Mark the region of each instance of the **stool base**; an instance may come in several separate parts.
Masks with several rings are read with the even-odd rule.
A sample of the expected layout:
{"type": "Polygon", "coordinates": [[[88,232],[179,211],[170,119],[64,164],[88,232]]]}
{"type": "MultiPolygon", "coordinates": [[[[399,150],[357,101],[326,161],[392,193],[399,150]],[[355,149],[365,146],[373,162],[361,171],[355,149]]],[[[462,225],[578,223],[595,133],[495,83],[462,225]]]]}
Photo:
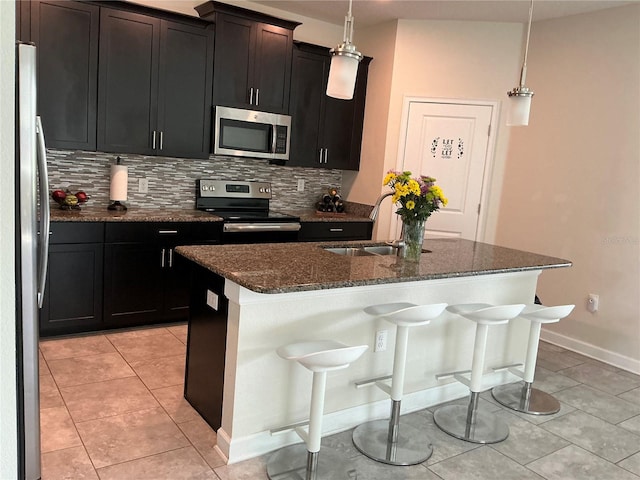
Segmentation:
{"type": "Polygon", "coordinates": [[[388,442],[390,423],[389,418],[366,423],[359,426],[353,431],[353,442],[357,449],[366,456],[374,460],[385,464],[403,466],[419,464],[425,461],[431,456],[433,451],[431,443],[424,431],[401,419],[397,427],[397,441],[393,442],[388,442]]]}
{"type": "Polygon", "coordinates": [[[469,406],[457,405],[443,406],[434,412],[434,421],[437,426],[446,433],[457,438],[474,443],[486,444],[491,443],[496,443],[506,439],[509,434],[508,424],[495,415],[491,413],[475,409],[471,412],[469,406]],[[474,421],[469,420],[470,415],[474,416],[474,421]]]}
{"type": "Polygon", "coordinates": [[[492,388],[492,394],[493,398],[502,405],[515,411],[521,412],[534,415],[549,415],[557,413],[560,409],[560,402],[551,395],[536,388],[532,388],[531,383],[523,382],[516,383],[503,385],[492,388]]]}
{"type": "Polygon", "coordinates": [[[315,456],[307,451],[306,444],[302,443],[283,448],[275,452],[269,459],[267,463],[267,476],[271,480],[352,480],[357,478],[357,471],[347,463],[347,459],[328,448],[323,447],[315,456]],[[315,470],[307,472],[307,468],[315,465],[315,470]]]}

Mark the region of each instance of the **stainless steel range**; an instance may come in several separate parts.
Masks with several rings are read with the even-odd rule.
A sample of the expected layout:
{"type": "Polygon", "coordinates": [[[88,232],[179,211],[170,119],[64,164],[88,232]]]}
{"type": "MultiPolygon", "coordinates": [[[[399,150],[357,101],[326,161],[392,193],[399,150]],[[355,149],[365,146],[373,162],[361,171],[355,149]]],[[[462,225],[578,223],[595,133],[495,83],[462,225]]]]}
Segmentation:
{"type": "Polygon", "coordinates": [[[196,181],[196,208],[224,218],[222,243],[256,243],[296,241],[301,227],[299,218],[292,215],[272,211],[268,208],[271,197],[271,184],[267,182],[229,181],[224,180],[200,179],[196,181]]]}

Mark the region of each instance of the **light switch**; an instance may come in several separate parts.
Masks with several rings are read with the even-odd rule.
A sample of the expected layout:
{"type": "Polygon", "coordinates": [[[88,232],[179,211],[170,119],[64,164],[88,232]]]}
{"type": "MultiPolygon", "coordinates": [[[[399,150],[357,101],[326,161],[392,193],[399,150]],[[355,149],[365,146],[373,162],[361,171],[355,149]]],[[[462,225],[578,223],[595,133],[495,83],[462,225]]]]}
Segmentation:
{"type": "Polygon", "coordinates": [[[215,293],[209,290],[207,290],[207,294],[206,301],[207,305],[216,311],[218,310],[219,302],[219,296],[215,293]]]}

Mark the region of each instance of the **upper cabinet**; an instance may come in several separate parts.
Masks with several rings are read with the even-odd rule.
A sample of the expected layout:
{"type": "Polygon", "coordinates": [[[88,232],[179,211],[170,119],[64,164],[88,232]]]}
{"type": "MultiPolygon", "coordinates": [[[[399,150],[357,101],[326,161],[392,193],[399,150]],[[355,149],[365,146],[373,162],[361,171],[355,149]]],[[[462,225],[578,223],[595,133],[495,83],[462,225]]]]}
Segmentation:
{"type": "Polygon", "coordinates": [[[291,151],[288,165],[293,166],[355,170],[359,168],[368,68],[371,58],[367,56],[360,62],[353,100],[340,100],[326,96],[326,88],[331,58],[327,48],[303,43],[296,43],[294,47],[290,104],[290,112],[292,117],[291,138],[291,151]]]}
{"type": "Polygon", "coordinates": [[[211,25],[174,22],[139,13],[101,8],[100,33],[97,148],[102,151],[199,158],[208,158],[210,140],[211,87],[213,62],[213,29],[211,25]]]}
{"type": "MultiPolygon", "coordinates": [[[[42,119],[47,145],[54,148],[96,150],[96,106],[98,59],[99,17],[100,8],[94,5],[74,2],[35,1],[30,3],[30,36],[23,19],[22,39],[29,39],[36,44],[38,63],[37,67],[38,113],[42,119]]],[[[23,2],[19,6],[23,12],[27,5],[23,2]]]]}
{"type": "Polygon", "coordinates": [[[289,100],[293,35],[293,30],[299,23],[280,19],[263,15],[236,7],[216,2],[208,2],[195,7],[201,17],[215,22],[216,27],[215,40],[215,69],[213,83],[213,104],[219,105],[278,113],[289,114],[289,100]]]}

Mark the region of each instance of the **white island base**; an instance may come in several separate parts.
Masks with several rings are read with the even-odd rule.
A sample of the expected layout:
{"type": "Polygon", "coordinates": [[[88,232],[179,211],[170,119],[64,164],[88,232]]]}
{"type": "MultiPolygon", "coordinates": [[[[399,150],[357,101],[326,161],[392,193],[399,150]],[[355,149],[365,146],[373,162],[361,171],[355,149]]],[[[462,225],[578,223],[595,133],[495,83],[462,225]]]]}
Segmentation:
{"type": "MultiPolygon", "coordinates": [[[[363,308],[375,304],[395,302],[430,303],[487,303],[496,304],[533,303],[540,269],[516,272],[375,285],[274,294],[256,293],[226,279],[224,292],[229,301],[221,427],[217,430],[218,451],[232,464],[301,441],[293,431],[271,436],[270,430],[307,420],[313,374],[297,363],[284,360],[275,353],[280,345],[304,340],[331,339],[353,345],[367,344],[370,348],[359,360],[346,369],[328,373],[323,436],[347,430],[367,421],[389,417],[390,399],[377,387],[355,388],[355,381],[391,374],[396,330],[393,325],[363,313],[363,308]],[[376,331],[388,331],[386,351],[374,352],[376,331]]],[[[466,396],[469,388],[453,380],[436,381],[435,374],[470,369],[476,323],[446,312],[428,325],[412,329],[409,342],[402,414],[408,413],[466,396]]],[[[520,379],[508,373],[493,373],[491,368],[524,361],[530,324],[525,320],[517,318],[507,324],[490,327],[487,347],[485,389],[520,379]]]]}

